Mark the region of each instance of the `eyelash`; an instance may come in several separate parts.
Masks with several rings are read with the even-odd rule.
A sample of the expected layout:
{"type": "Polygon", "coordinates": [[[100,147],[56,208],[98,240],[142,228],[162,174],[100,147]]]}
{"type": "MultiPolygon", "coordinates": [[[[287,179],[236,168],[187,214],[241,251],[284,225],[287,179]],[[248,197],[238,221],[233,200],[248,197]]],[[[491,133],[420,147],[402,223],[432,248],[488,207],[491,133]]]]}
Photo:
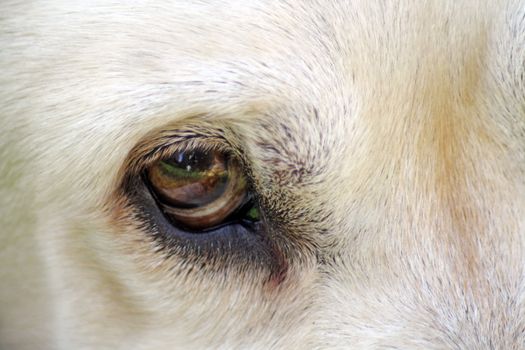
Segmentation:
{"type": "MultiPolygon", "coordinates": [[[[138,163],[132,168],[136,169],[135,173],[141,173],[150,165],[156,161],[168,157],[177,152],[182,152],[197,148],[208,151],[218,151],[231,153],[238,157],[244,169],[247,165],[245,159],[240,151],[233,147],[224,140],[223,139],[211,141],[202,136],[185,137],[183,141],[174,142],[171,140],[166,140],[164,144],[155,147],[139,159],[135,160],[134,163],[138,163]]],[[[161,140],[168,137],[164,136],[161,140]]]]}

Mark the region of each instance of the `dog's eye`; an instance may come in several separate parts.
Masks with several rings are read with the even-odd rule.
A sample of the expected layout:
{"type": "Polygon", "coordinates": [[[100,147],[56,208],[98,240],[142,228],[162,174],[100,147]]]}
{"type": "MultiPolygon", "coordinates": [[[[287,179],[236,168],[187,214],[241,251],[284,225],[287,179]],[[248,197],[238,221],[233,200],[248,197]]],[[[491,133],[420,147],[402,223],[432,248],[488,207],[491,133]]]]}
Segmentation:
{"type": "Polygon", "coordinates": [[[288,266],[287,260],[301,243],[294,234],[286,235],[281,234],[287,222],[281,219],[283,214],[276,211],[269,199],[260,174],[255,173],[248,154],[241,146],[241,142],[228,142],[220,132],[212,133],[213,128],[206,135],[196,134],[181,128],[176,134],[165,132],[158,137],[149,136],[131,151],[117,195],[118,202],[113,203],[116,223],[120,223],[122,232],[140,234],[138,241],[143,242],[154,253],[169,257],[170,266],[190,272],[209,271],[215,277],[220,269],[233,269],[243,274],[252,269],[265,273],[249,273],[250,279],[254,276],[267,276],[272,279],[280,279],[288,266]],[[134,230],[129,230],[131,224],[134,230]]]}
{"type": "Polygon", "coordinates": [[[196,150],[180,151],[175,153],[168,158],[161,159],[151,165],[146,172],[147,179],[151,190],[159,206],[175,225],[191,231],[205,231],[235,220],[244,220],[257,221],[259,217],[258,208],[254,205],[240,164],[236,157],[218,150],[196,150]]]}

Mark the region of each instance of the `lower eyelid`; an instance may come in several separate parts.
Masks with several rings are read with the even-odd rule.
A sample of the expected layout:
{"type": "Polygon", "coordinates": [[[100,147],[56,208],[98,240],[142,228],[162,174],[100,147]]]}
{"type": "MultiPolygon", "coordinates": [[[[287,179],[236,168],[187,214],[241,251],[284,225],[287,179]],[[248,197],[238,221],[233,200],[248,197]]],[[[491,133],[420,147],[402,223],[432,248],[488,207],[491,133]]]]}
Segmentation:
{"type": "Polygon", "coordinates": [[[217,227],[213,230],[196,233],[179,229],[173,226],[158,207],[145,185],[140,181],[134,180],[129,185],[135,189],[130,194],[130,204],[136,208],[135,218],[141,222],[142,230],[160,244],[163,250],[168,253],[177,255],[184,259],[190,258],[196,261],[200,259],[208,259],[213,256],[214,261],[233,262],[237,261],[246,267],[246,263],[259,261],[264,267],[271,259],[271,254],[269,250],[268,240],[265,236],[263,223],[243,224],[227,224],[217,227]]]}

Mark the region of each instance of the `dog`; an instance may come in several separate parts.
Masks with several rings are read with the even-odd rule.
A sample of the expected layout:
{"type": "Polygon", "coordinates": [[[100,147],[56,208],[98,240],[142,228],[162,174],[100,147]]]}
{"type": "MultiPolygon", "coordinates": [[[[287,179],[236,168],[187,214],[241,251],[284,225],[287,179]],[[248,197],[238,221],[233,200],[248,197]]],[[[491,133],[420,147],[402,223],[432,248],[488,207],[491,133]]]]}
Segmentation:
{"type": "Polygon", "coordinates": [[[495,1],[234,1],[4,1],[0,5],[0,184],[0,349],[525,349],[525,1],[495,1]]]}

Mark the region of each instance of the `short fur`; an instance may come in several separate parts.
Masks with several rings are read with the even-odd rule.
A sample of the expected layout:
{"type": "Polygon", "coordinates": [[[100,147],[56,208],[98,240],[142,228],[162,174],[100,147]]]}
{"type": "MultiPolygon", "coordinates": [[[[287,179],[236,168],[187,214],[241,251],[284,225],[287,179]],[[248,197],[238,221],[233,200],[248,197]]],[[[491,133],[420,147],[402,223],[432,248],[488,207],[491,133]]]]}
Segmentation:
{"type": "Polygon", "coordinates": [[[444,349],[525,349],[525,1],[298,1],[78,1],[66,0],[22,1],[4,0],[0,5],[0,343],[1,349],[444,349]],[[148,151],[154,156],[158,138],[173,139],[199,128],[234,145],[250,166],[250,175],[274,226],[274,237],[287,249],[270,256],[280,261],[274,269],[240,260],[221,262],[159,249],[146,227],[137,223],[125,191],[126,178],[148,151]]]}

